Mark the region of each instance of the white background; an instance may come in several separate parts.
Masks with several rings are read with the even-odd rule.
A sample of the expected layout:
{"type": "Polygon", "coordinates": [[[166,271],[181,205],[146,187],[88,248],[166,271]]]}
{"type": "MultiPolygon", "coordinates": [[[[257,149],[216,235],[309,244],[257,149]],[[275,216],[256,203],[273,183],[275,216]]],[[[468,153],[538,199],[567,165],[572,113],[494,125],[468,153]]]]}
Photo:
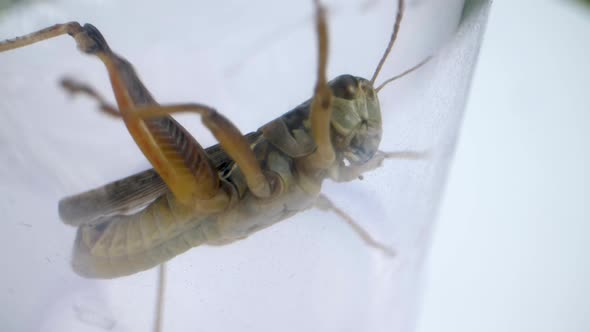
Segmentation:
{"type": "Polygon", "coordinates": [[[455,157],[431,248],[423,311],[419,326],[419,332],[454,331],[548,331],[590,331],[590,323],[590,100],[590,9],[573,1],[539,0],[494,1],[455,157]]]}

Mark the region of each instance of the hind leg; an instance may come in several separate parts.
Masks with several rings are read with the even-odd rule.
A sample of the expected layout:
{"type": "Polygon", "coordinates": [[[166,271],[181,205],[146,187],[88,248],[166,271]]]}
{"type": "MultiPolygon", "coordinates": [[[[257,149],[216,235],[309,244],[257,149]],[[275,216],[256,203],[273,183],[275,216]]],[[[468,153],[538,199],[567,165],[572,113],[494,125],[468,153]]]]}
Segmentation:
{"type": "MultiPolygon", "coordinates": [[[[214,110],[204,105],[190,104],[183,104],[179,105],[173,105],[143,106],[125,110],[128,113],[132,112],[140,118],[146,119],[164,116],[177,112],[194,112],[199,113],[202,117],[204,125],[208,128],[219,141],[224,149],[236,163],[244,173],[246,180],[251,191],[257,196],[262,198],[270,196],[271,192],[270,182],[262,172],[260,166],[247,142],[241,133],[230,121],[214,110]]],[[[88,85],[74,81],[70,79],[64,79],[61,84],[68,92],[84,94],[94,99],[98,102],[100,110],[110,115],[121,117],[121,113],[113,106],[104,100],[104,98],[88,85]]]]}
{"type": "MultiPolygon", "coordinates": [[[[108,72],[120,115],[133,139],[178,200],[187,205],[192,205],[195,201],[205,201],[219,194],[221,190],[218,175],[200,144],[179,124],[167,115],[145,120],[137,116],[132,110],[139,106],[158,105],[141,81],[130,63],[112,51],[98,29],[88,23],[82,26],[76,21],[63,24],[58,24],[22,37],[0,42],[0,52],[25,46],[51,38],[66,34],[74,38],[80,51],[84,53],[97,56],[104,64],[108,72]]],[[[114,107],[106,103],[93,90],[77,84],[68,87],[79,92],[94,95],[101,103],[101,108],[112,115],[116,114],[114,107]]]]}

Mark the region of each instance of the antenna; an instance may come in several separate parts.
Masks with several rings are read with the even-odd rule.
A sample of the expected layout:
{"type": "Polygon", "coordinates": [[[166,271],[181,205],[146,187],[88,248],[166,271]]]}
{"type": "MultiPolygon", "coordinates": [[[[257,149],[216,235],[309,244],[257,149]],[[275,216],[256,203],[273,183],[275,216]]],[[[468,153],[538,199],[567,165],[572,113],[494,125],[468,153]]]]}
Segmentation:
{"type": "Polygon", "coordinates": [[[393,77],[388,79],[378,86],[375,90],[377,93],[385,86],[389,83],[390,83],[396,80],[409,74],[422,66],[432,59],[433,56],[429,56],[423,60],[419,63],[411,68],[393,77]]]}
{"type": "Polygon", "coordinates": [[[373,86],[379,73],[393,46],[399,32],[402,18],[403,18],[403,14],[405,5],[404,4],[404,0],[398,0],[398,6],[395,23],[394,24],[393,31],[386,49],[382,57],[379,62],[375,71],[370,81],[373,86]]]}

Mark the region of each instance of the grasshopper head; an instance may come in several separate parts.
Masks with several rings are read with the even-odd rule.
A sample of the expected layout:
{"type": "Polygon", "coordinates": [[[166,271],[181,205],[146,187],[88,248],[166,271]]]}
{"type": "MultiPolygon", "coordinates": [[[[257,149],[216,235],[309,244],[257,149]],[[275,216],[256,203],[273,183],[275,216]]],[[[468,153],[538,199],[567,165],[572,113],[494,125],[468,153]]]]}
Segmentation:
{"type": "Polygon", "coordinates": [[[332,142],[339,159],[346,160],[351,164],[363,164],[373,156],[378,149],[382,134],[382,123],[379,103],[376,91],[368,80],[350,75],[342,75],[329,82],[333,95],[333,112],[331,120],[332,130],[332,142]]]}

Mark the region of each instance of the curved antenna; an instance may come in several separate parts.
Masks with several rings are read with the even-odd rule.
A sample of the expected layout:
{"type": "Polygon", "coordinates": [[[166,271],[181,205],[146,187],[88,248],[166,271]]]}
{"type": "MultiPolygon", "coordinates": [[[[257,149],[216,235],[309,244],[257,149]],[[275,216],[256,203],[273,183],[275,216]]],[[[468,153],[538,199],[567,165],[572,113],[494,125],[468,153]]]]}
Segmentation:
{"type": "Polygon", "coordinates": [[[409,74],[422,66],[432,59],[433,56],[429,56],[416,65],[405,71],[400,74],[388,79],[378,86],[375,90],[377,93],[385,86],[389,83],[390,83],[396,80],[409,74]]]}
{"type": "Polygon", "coordinates": [[[376,79],[383,65],[393,46],[399,32],[402,18],[403,18],[403,14],[405,5],[404,4],[404,0],[398,0],[398,7],[395,21],[392,34],[390,40],[384,53],[378,64],[376,69],[370,81],[373,86],[376,79]]]}

